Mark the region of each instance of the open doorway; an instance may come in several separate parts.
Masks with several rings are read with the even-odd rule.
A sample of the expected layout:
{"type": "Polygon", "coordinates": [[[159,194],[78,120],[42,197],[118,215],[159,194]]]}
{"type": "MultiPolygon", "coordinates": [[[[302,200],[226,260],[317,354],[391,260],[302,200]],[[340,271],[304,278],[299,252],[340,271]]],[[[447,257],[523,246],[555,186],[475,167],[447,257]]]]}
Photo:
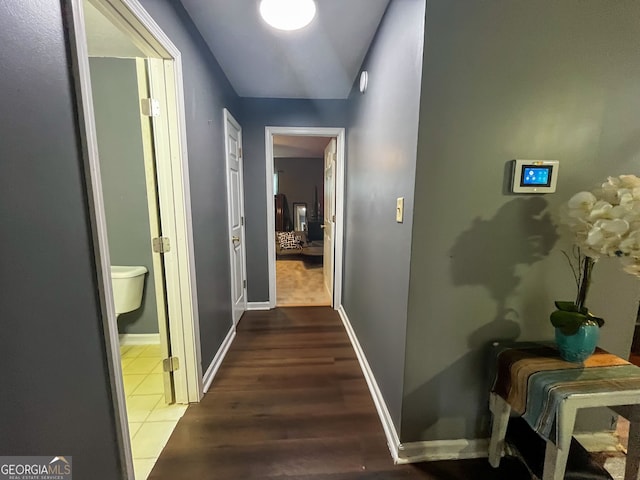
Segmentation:
{"type": "Polygon", "coordinates": [[[332,282],[325,282],[325,277],[332,279],[331,260],[324,257],[324,217],[325,205],[330,208],[335,202],[333,198],[325,198],[324,192],[325,170],[324,152],[331,141],[335,142],[335,137],[278,135],[273,136],[274,193],[276,258],[276,306],[331,306],[332,282]]]}
{"type": "MultiPolygon", "coordinates": [[[[153,239],[161,236],[155,156],[151,118],[140,112],[141,99],[151,98],[148,89],[152,66],[151,61],[138,57],[130,58],[107,56],[90,56],[90,66],[95,119],[110,255],[121,363],[126,401],[128,423],[137,478],[144,478],[141,462],[150,463],[150,459],[141,457],[142,445],[158,441],[158,426],[165,427],[165,436],[186,410],[187,405],[175,403],[175,387],[172,369],[165,369],[163,360],[171,357],[170,332],[167,322],[166,283],[163,256],[151,250],[153,239]],[[131,276],[126,272],[139,272],[140,276],[131,276]],[[135,293],[136,281],[141,284],[135,293]]],[[[91,12],[91,6],[87,5],[86,12],[91,12]]]]}
{"type": "Polygon", "coordinates": [[[180,53],[135,0],[71,0],[74,64],[77,83],[79,87],[78,110],[84,129],[83,143],[95,243],[95,259],[101,287],[105,337],[119,437],[118,445],[128,478],[145,478],[189,401],[199,401],[202,395],[202,378],[200,362],[190,211],[185,199],[189,196],[186,152],[180,53]],[[127,283],[132,266],[143,279],[136,301],[132,301],[127,283]]]}
{"type": "Polygon", "coordinates": [[[342,261],[342,219],[344,164],[344,129],[325,128],[267,127],[267,179],[269,242],[270,307],[283,306],[313,306],[330,305],[337,308],[340,304],[342,261]]]}

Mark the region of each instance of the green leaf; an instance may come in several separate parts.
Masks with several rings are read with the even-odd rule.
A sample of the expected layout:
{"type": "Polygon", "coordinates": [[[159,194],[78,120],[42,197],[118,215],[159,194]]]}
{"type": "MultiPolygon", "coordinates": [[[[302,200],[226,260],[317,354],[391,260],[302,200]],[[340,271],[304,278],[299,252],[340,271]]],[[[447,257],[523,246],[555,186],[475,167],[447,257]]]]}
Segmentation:
{"type": "Polygon", "coordinates": [[[574,311],[570,311],[556,310],[551,314],[550,319],[553,326],[559,329],[564,335],[574,335],[582,324],[587,320],[587,316],[581,313],[574,311]]]}
{"type": "Polygon", "coordinates": [[[567,312],[578,312],[578,309],[574,302],[570,301],[554,301],[555,305],[559,310],[567,312]]]}

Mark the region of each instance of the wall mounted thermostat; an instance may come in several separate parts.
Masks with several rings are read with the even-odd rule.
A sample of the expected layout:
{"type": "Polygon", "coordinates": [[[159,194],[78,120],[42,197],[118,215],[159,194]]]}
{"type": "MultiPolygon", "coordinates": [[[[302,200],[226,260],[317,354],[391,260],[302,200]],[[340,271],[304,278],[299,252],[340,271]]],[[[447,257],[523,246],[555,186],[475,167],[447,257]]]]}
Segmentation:
{"type": "Polygon", "coordinates": [[[559,167],[559,161],[555,160],[514,160],[512,174],[512,192],[517,193],[555,193],[559,167]]]}

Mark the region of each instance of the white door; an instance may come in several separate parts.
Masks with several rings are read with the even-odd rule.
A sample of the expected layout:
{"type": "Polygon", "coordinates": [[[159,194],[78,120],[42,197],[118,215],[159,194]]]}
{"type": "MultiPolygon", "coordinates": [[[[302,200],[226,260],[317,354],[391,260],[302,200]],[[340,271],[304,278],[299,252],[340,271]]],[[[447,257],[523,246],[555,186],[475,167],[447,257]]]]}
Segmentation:
{"type": "Polygon", "coordinates": [[[169,238],[169,234],[163,232],[159,196],[159,181],[165,187],[166,181],[158,176],[157,159],[171,155],[165,133],[168,128],[165,95],[166,87],[163,60],[150,58],[146,60],[138,58],[136,64],[138,83],[138,92],[141,108],[146,99],[152,98],[159,103],[157,111],[152,112],[146,108],[150,103],[145,104],[145,112],[141,111],[141,122],[148,208],[151,239],[149,247],[154,249],[153,258],[154,288],[156,300],[161,356],[163,360],[163,379],[165,404],[175,402],[173,368],[169,368],[174,358],[178,358],[176,351],[172,353],[168,310],[166,294],[167,288],[167,281],[165,267],[165,253],[160,253],[159,242],[153,247],[153,238],[169,238]]]}
{"type": "Polygon", "coordinates": [[[323,225],[324,231],[323,246],[324,244],[323,265],[324,285],[331,298],[333,298],[334,266],[334,251],[335,213],[335,189],[336,181],[335,177],[336,165],[336,139],[333,137],[325,149],[324,158],[325,163],[324,176],[324,221],[323,225]]]}
{"type": "MultiPolygon", "coordinates": [[[[191,261],[189,257],[190,243],[185,226],[191,220],[187,213],[182,180],[176,177],[176,172],[181,169],[181,148],[177,99],[175,95],[176,87],[175,65],[173,61],[154,58],[147,58],[150,93],[153,101],[145,103],[144,110],[151,115],[153,130],[153,146],[156,160],[155,171],[158,188],[157,203],[159,207],[160,234],[166,241],[159,241],[154,250],[160,249],[163,253],[154,254],[161,258],[165,276],[165,291],[166,317],[159,319],[162,345],[166,344],[164,366],[165,377],[172,377],[176,403],[186,403],[199,400],[199,366],[197,347],[187,339],[195,339],[193,316],[193,290],[184,287],[192,276],[187,266],[191,261]],[[166,340],[162,337],[165,330],[167,334],[166,340]]],[[[165,388],[170,384],[165,380],[165,388]]]]}
{"type": "Polygon", "coordinates": [[[241,127],[226,108],[224,112],[226,165],[227,171],[227,193],[230,255],[231,285],[233,320],[235,326],[246,309],[246,280],[244,235],[244,203],[242,159],[242,136],[241,127]]]}

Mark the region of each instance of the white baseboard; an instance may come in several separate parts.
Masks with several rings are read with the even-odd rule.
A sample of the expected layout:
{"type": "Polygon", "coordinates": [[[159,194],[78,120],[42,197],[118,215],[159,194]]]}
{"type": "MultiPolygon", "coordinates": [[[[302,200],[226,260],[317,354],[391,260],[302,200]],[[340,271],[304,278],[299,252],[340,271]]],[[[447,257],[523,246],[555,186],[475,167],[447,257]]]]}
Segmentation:
{"type": "Polygon", "coordinates": [[[119,345],[143,345],[160,344],[160,337],[158,332],[153,334],[119,334],[119,345]]]}
{"type": "Polygon", "coordinates": [[[235,337],[236,333],[235,324],[231,328],[206,371],[203,377],[203,393],[206,393],[210,387],[219,368],[231,345],[235,337]]]}
{"type": "Polygon", "coordinates": [[[452,460],[476,458],[482,458],[488,456],[489,439],[458,439],[452,440],[425,441],[404,443],[399,446],[399,456],[396,461],[397,464],[413,463],[427,461],[452,460]]]}
{"type": "Polygon", "coordinates": [[[248,302],[247,305],[247,309],[248,311],[253,310],[269,310],[271,309],[270,304],[270,302],[266,301],[268,302],[248,302]]]}
{"type": "Polygon", "coordinates": [[[481,458],[488,456],[489,439],[462,439],[412,442],[401,444],[398,434],[369,364],[352,327],[342,304],[337,310],[341,318],[356,354],[367,383],[382,424],[392,458],[396,464],[403,464],[427,461],[458,459],[481,458]]]}
{"type": "Polygon", "coordinates": [[[341,304],[337,310],[341,318],[356,354],[374,402],[377,411],[381,421],[391,455],[395,463],[399,463],[398,450],[400,443],[398,435],[389,412],[367,360],[355,334],[343,306],[341,304]]]}

